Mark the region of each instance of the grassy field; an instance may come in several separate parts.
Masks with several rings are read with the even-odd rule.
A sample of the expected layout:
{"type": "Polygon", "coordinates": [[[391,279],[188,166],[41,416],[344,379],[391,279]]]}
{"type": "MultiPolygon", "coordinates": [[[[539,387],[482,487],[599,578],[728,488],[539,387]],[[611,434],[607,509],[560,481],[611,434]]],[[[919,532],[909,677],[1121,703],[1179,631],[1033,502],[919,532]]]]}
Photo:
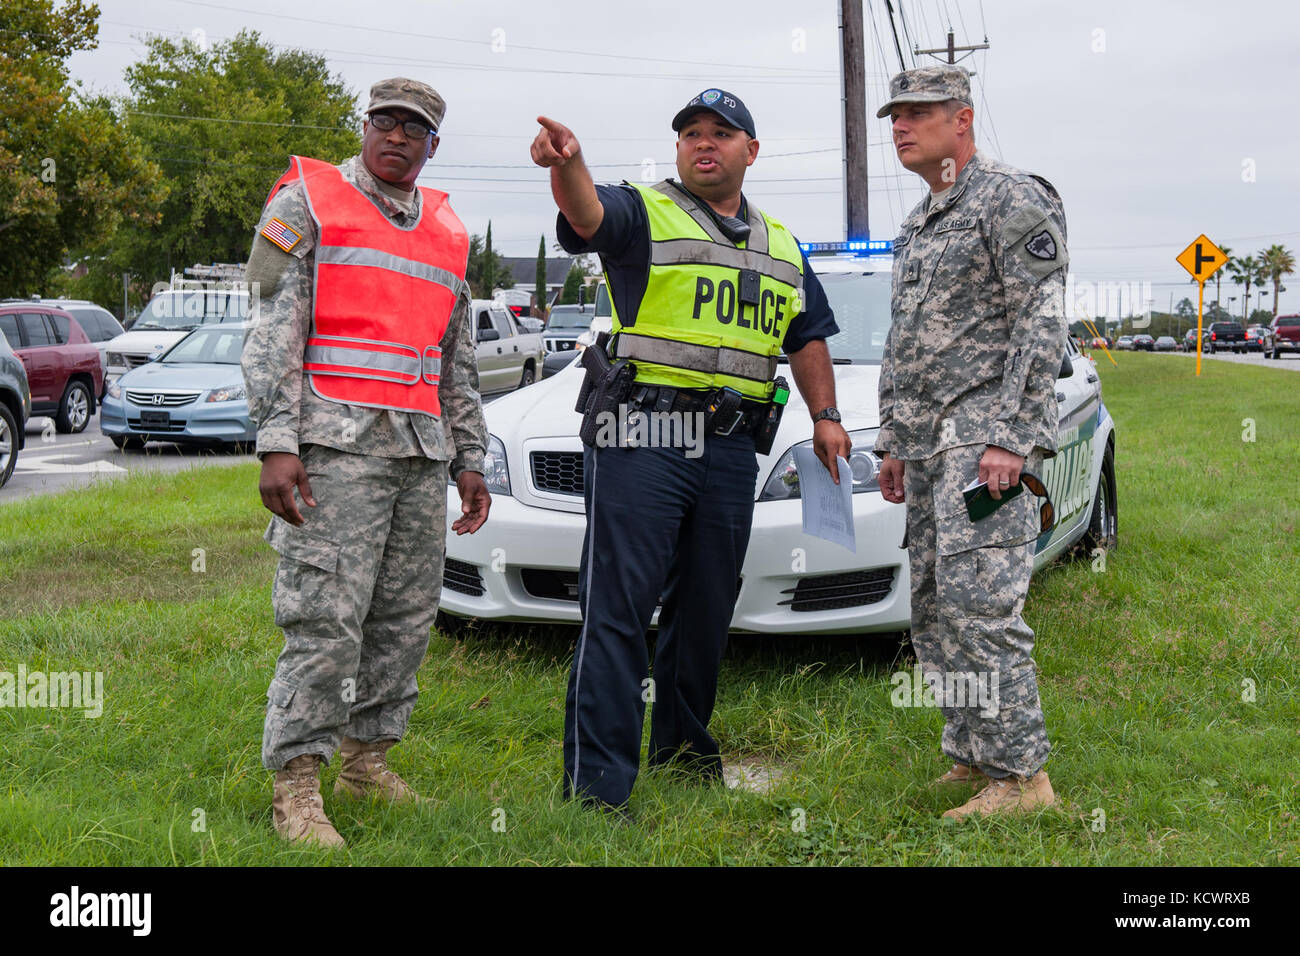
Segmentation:
{"type": "Polygon", "coordinates": [[[281,643],[268,603],[274,555],[259,538],[265,524],[252,465],[132,478],[94,488],[0,505],[0,671],[103,671],[106,701],[98,720],[70,710],[0,708],[0,862],[13,865],[256,864],[1295,864],[1300,861],[1300,542],[1295,468],[1300,459],[1300,408],[1293,376],[1278,370],[1207,361],[1198,381],[1187,363],[1159,355],[1122,354],[1119,369],[1098,356],[1108,406],[1117,421],[1120,546],[1099,573],[1087,563],[1058,564],[1035,578],[1025,616],[1039,634],[1040,685],[1054,751],[1048,768],[1067,809],[1027,818],[951,825],[938,815],[961,798],[931,792],[925,784],[943,770],[937,710],[892,708],[889,677],[912,664],[892,640],[734,639],[724,667],[714,730],[729,757],[766,760],[787,774],[769,795],[691,786],[668,775],[643,773],[633,800],[638,823],[622,829],[559,800],[563,698],[574,631],[515,627],[434,636],[420,675],[421,698],[406,741],[393,752],[393,766],[433,802],[414,809],[335,801],[329,792],[337,765],[326,771],[326,807],[350,847],[335,853],[285,845],[270,830],[270,776],[259,764],[265,690],[281,643]]]}

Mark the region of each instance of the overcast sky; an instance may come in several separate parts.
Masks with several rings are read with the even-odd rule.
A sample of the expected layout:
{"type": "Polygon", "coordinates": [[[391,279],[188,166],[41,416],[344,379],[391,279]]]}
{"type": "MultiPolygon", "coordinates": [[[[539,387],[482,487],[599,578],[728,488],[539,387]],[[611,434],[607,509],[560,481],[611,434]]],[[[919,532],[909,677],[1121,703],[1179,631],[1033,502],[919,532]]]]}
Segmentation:
{"type": "MultiPolygon", "coordinates": [[[[762,152],[747,176],[745,193],[808,241],[844,239],[837,0],[797,4],[762,0],[614,4],[592,0],[361,3],[327,0],[298,5],[280,0],[100,0],[100,48],[72,58],[73,74],[95,92],[124,93],[123,69],[142,56],[144,34],[195,35],[211,43],[249,27],[277,46],[318,50],[365,104],[370,84],[386,76],[407,75],[433,84],[449,103],[439,150],[420,182],[446,189],[469,230],[482,233],[491,218],[495,245],[508,255],[535,255],[539,234],[554,242],[555,212],[544,173],[527,156],[539,112],[573,127],[598,181],[638,180],[649,161],[657,178],[675,174],[671,115],[690,98],[713,85],[740,95],[754,115],[762,152]]],[[[907,65],[913,65],[908,36],[921,48],[942,46],[950,22],[959,45],[987,40],[992,47],[963,61],[974,72],[978,146],[993,155],[1052,180],[1064,199],[1075,280],[1149,283],[1158,310],[1196,292],[1173,257],[1201,233],[1243,255],[1277,242],[1300,251],[1299,6],[1287,0],[1071,2],[1067,0],[893,0],[907,21],[897,23],[907,65]]],[[[865,0],[872,238],[888,238],[923,193],[921,181],[896,163],[886,122],[873,117],[899,64],[883,0],[865,0]]],[[[1300,273],[1281,296],[1282,311],[1300,311],[1300,273]]],[[[1224,281],[1223,300],[1241,290],[1224,281]]]]}

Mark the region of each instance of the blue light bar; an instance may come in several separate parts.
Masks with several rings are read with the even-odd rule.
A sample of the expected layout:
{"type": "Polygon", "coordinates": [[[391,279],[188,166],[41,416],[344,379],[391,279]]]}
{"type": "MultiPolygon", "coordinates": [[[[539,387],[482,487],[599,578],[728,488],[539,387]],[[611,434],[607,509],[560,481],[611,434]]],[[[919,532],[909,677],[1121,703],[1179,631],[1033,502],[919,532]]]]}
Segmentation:
{"type": "Polygon", "coordinates": [[[851,240],[849,241],[809,243],[800,243],[801,250],[806,254],[825,253],[867,255],[876,254],[892,254],[893,240],[851,240]]]}

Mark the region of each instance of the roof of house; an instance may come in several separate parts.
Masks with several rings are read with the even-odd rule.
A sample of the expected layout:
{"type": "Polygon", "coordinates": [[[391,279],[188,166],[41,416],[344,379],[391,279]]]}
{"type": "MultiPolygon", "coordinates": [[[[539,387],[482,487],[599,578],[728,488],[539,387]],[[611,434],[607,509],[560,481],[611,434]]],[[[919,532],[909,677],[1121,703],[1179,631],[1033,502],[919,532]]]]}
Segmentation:
{"type": "MultiPolygon", "coordinates": [[[[536,282],[536,256],[532,257],[501,257],[502,264],[506,266],[516,284],[531,286],[536,282]]],[[[548,285],[562,284],[574,260],[571,256],[559,258],[547,258],[546,263],[546,281],[548,285]]]]}

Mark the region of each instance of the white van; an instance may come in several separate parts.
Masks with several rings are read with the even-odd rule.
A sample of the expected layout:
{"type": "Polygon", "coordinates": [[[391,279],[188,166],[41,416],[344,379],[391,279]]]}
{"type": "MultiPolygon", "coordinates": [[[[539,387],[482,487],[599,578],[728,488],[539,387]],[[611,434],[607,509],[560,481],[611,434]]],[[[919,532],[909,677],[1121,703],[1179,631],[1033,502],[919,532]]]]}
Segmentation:
{"type": "Polygon", "coordinates": [[[253,304],[247,288],[172,288],[158,292],[148,303],[128,331],[103,344],[106,355],[106,387],[128,371],[152,360],[200,325],[231,321],[245,321],[252,317],[253,304]]]}

